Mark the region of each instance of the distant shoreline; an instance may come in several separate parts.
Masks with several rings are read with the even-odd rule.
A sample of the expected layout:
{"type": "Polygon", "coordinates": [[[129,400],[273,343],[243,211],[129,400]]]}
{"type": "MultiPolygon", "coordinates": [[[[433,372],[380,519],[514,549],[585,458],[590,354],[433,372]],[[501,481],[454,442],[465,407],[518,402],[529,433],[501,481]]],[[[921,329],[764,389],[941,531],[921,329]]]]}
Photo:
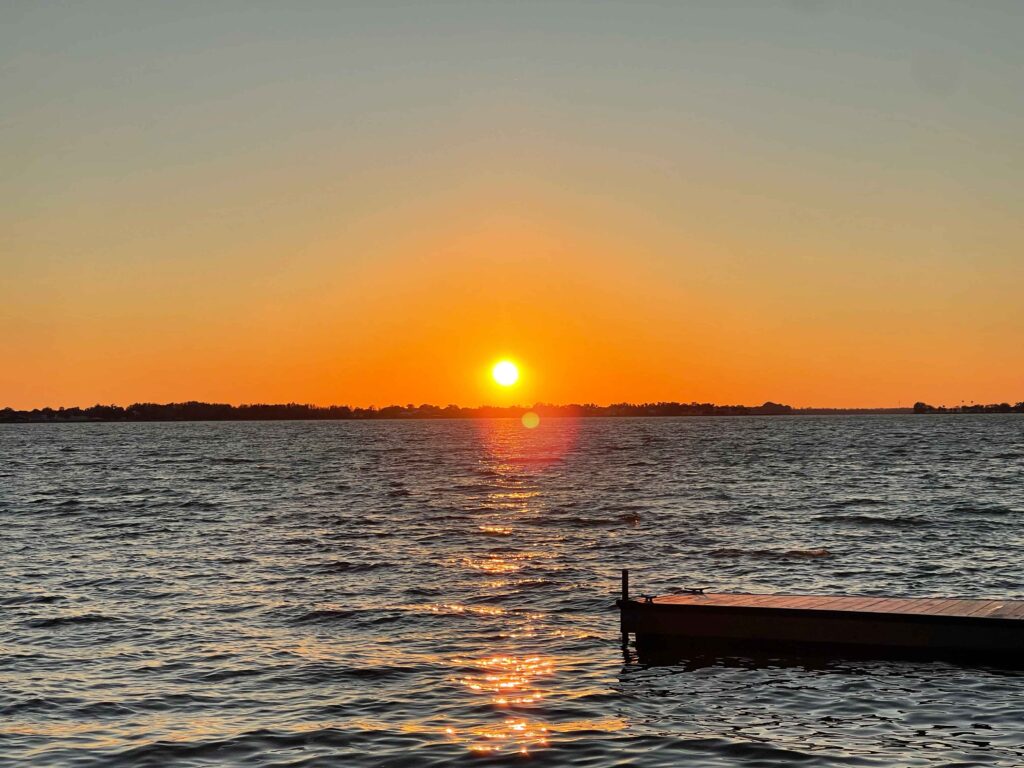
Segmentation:
{"type": "Polygon", "coordinates": [[[357,408],[346,406],[317,406],[306,404],[254,404],[234,405],[194,402],[165,404],[139,403],[124,407],[113,405],[98,405],[87,408],[48,408],[18,411],[9,408],[0,410],[0,423],[167,422],[182,421],[335,421],[519,418],[532,411],[542,418],[638,417],[789,415],[795,411],[789,406],[768,402],[758,406],[726,405],[669,402],[636,404],[623,403],[607,406],[588,404],[555,405],[538,403],[532,406],[485,406],[475,407],[416,405],[357,408]]]}
{"type": "Polygon", "coordinates": [[[49,408],[26,410],[0,409],[0,423],[95,423],[120,422],[258,421],[334,421],[471,419],[520,418],[531,411],[542,418],[643,418],[730,416],[873,415],[928,414],[1024,413],[1024,403],[938,407],[919,402],[912,407],[884,408],[796,408],[770,401],[758,406],[665,402],[636,404],[622,403],[605,406],[590,404],[555,405],[538,403],[533,406],[486,406],[474,407],[419,405],[354,408],[347,406],[317,406],[305,404],[251,404],[235,405],[192,401],[166,404],[138,403],[124,407],[113,405],[97,405],[85,408],[49,408]]]}
{"type": "Polygon", "coordinates": [[[226,404],[188,402],[163,404],[135,404],[127,407],[100,405],[84,408],[49,408],[26,410],[0,409],[0,423],[84,423],[141,422],[240,421],[332,421],[474,419],[519,418],[532,411],[542,418],[663,418],[667,417],[828,415],[911,414],[912,408],[845,409],[796,408],[771,402],[758,406],[724,405],[673,402],[634,404],[623,403],[608,406],[580,405],[488,406],[469,408],[454,406],[389,406],[381,408],[353,408],[346,406],[317,406],[297,404],[231,406],[226,404]]]}

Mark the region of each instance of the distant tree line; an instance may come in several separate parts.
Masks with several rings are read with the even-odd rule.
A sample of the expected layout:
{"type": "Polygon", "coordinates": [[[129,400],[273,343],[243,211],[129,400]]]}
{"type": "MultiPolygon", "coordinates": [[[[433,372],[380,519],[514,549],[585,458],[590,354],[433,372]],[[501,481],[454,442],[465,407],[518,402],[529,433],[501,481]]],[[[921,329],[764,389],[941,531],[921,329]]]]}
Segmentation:
{"type": "Polygon", "coordinates": [[[1019,402],[1013,405],[1005,402],[996,404],[973,404],[949,407],[943,406],[935,406],[922,402],[916,402],[913,407],[913,412],[917,414],[950,413],[954,414],[961,413],[1024,413],[1024,402],[1019,402]]]}
{"type": "Polygon", "coordinates": [[[125,407],[114,405],[96,405],[84,408],[47,408],[27,410],[0,409],[0,423],[53,422],[232,421],[299,420],[452,419],[518,418],[530,410],[542,417],[663,417],[696,416],[806,415],[929,413],[1024,413],[1024,403],[973,404],[949,407],[918,402],[911,408],[848,409],[832,408],[795,408],[769,401],[759,406],[727,405],[691,402],[619,403],[606,406],[591,404],[558,405],[539,403],[532,406],[493,406],[463,407],[452,405],[442,407],[429,404],[362,408],[336,405],[326,406],[293,403],[281,404],[249,404],[237,405],[191,401],[179,403],[136,403],[125,407]]]}
{"type": "Polygon", "coordinates": [[[912,409],[908,407],[882,408],[822,408],[807,407],[794,409],[792,413],[800,415],[885,415],[908,414],[912,413],[912,409]]]}
{"type": "Polygon", "coordinates": [[[622,403],[606,406],[587,404],[557,405],[538,403],[531,407],[516,406],[502,407],[493,406],[463,407],[452,405],[441,407],[431,404],[359,408],[344,406],[317,406],[306,404],[254,404],[234,405],[191,401],[165,404],[138,403],[123,407],[115,405],[97,405],[85,408],[47,408],[28,410],[0,409],[0,423],[45,422],[102,422],[320,420],[519,418],[530,410],[542,417],[642,417],[783,415],[794,412],[790,406],[769,402],[756,406],[666,402],[636,404],[622,403]]]}

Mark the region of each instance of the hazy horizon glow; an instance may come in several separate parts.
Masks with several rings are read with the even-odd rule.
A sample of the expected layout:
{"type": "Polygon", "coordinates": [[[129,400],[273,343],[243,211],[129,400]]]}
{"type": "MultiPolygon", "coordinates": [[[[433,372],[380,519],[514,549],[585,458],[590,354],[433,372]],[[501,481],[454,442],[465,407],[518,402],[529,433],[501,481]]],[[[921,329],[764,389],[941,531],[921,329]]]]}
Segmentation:
{"type": "Polygon", "coordinates": [[[868,407],[1024,400],[1024,186],[1024,46],[1024,7],[1014,2],[794,2],[653,3],[324,3],[24,4],[5,7],[0,33],[0,158],[6,171],[0,179],[0,408],[175,401],[347,403],[353,405],[657,401],[868,407]],[[519,363],[521,380],[506,392],[495,386],[490,367],[504,356],[519,363]]]}

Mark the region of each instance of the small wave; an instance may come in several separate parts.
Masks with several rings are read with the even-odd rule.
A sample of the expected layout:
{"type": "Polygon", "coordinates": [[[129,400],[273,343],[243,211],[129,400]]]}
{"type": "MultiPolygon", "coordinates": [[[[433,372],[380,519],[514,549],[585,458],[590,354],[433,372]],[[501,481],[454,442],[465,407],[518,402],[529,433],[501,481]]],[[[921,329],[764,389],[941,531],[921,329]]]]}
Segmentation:
{"type": "Polygon", "coordinates": [[[206,683],[217,682],[222,682],[235,679],[262,675],[266,674],[269,670],[268,668],[242,668],[240,669],[223,669],[217,670],[201,675],[199,679],[206,683]]]}
{"type": "Polygon", "coordinates": [[[730,740],[722,738],[708,738],[706,739],[694,739],[687,742],[687,748],[694,749],[704,746],[709,753],[718,755],[750,765],[790,765],[815,762],[818,754],[777,746],[771,744],[740,740],[730,740]]]}
{"type": "Polygon", "coordinates": [[[931,525],[933,521],[921,515],[886,517],[863,514],[849,514],[845,515],[822,515],[815,517],[815,521],[845,524],[870,526],[893,527],[897,528],[926,526],[931,525]]]}
{"type": "Polygon", "coordinates": [[[0,598],[0,605],[9,606],[37,604],[49,604],[68,599],[61,595],[16,595],[5,598],[0,598]]]}
{"type": "Polygon", "coordinates": [[[253,754],[273,754],[276,750],[307,749],[313,744],[321,748],[340,749],[350,747],[358,736],[337,728],[321,728],[292,733],[262,729],[240,734],[229,738],[196,739],[191,741],[178,741],[162,740],[128,748],[109,756],[109,764],[114,766],[167,765],[188,765],[212,761],[219,764],[238,764],[250,762],[253,754]]]}
{"type": "Polygon", "coordinates": [[[267,670],[267,677],[260,682],[261,686],[273,687],[280,686],[300,686],[311,690],[323,685],[325,681],[374,681],[397,680],[429,671],[428,665],[376,665],[367,663],[354,665],[347,661],[316,661],[304,663],[281,665],[267,670]]]}
{"type": "Polygon", "coordinates": [[[328,623],[350,618],[359,614],[360,612],[352,609],[324,608],[310,611],[294,619],[293,623],[301,624],[316,623],[328,623]]]}
{"type": "Polygon", "coordinates": [[[434,597],[441,594],[444,594],[444,590],[440,587],[432,587],[421,585],[416,585],[410,587],[405,590],[404,594],[417,597],[434,597]]]}
{"type": "Polygon", "coordinates": [[[570,516],[563,517],[551,516],[540,516],[529,522],[534,525],[547,526],[569,526],[582,528],[601,527],[610,527],[622,525],[636,525],[640,523],[642,517],[637,513],[625,513],[606,518],[598,517],[570,516]]]}
{"type": "Polygon", "coordinates": [[[356,563],[347,561],[333,561],[318,564],[312,567],[311,570],[318,573],[357,573],[370,571],[394,565],[389,562],[356,563]]]}
{"type": "Polygon", "coordinates": [[[70,696],[35,696],[18,701],[15,701],[0,708],[0,717],[12,717],[24,714],[46,714],[78,703],[80,699],[70,696]]]}
{"type": "Polygon", "coordinates": [[[830,557],[834,554],[826,548],[781,550],[771,549],[763,549],[720,548],[710,551],[710,556],[718,558],[742,558],[765,559],[810,559],[830,557]]]}
{"type": "Polygon", "coordinates": [[[240,565],[255,562],[252,558],[240,555],[216,559],[216,562],[221,565],[240,565]]]}
{"type": "Polygon", "coordinates": [[[951,514],[964,515],[987,515],[1004,516],[1008,515],[1019,514],[1021,511],[1009,507],[998,505],[991,505],[987,506],[983,505],[976,506],[972,505],[958,505],[948,509],[947,512],[951,514]]]}
{"type": "Polygon", "coordinates": [[[185,509],[213,509],[219,505],[214,502],[198,499],[190,499],[179,504],[178,507],[185,509]]]}
{"type": "Polygon", "coordinates": [[[841,499],[830,502],[825,506],[835,509],[842,509],[850,507],[875,506],[883,505],[885,502],[879,499],[867,497],[854,497],[856,498],[841,499]]]}
{"type": "Polygon", "coordinates": [[[136,713],[134,708],[119,702],[111,701],[87,702],[79,706],[70,708],[66,711],[69,716],[87,720],[102,718],[121,718],[130,717],[136,713]]]}
{"type": "Polygon", "coordinates": [[[782,553],[782,557],[787,558],[819,558],[832,556],[832,552],[825,548],[815,548],[817,549],[799,550],[788,550],[782,553]]]}
{"type": "Polygon", "coordinates": [[[25,622],[27,626],[35,628],[56,628],[66,626],[121,622],[121,619],[100,614],[82,614],[79,615],[32,619],[25,622]]]}
{"type": "Polygon", "coordinates": [[[476,492],[482,492],[484,493],[493,491],[497,487],[493,484],[487,483],[481,483],[469,482],[467,483],[461,483],[450,486],[451,490],[457,491],[476,492]]]}
{"type": "Polygon", "coordinates": [[[327,541],[323,541],[317,538],[311,537],[300,537],[292,539],[285,539],[281,541],[282,552],[289,554],[293,554],[304,555],[313,552],[334,552],[338,550],[337,546],[327,541]]]}
{"type": "Polygon", "coordinates": [[[317,669],[309,682],[315,683],[328,677],[336,679],[345,678],[360,680],[384,680],[405,677],[426,671],[429,667],[425,665],[421,666],[404,665],[358,666],[346,666],[339,668],[336,664],[325,670],[317,669]]]}

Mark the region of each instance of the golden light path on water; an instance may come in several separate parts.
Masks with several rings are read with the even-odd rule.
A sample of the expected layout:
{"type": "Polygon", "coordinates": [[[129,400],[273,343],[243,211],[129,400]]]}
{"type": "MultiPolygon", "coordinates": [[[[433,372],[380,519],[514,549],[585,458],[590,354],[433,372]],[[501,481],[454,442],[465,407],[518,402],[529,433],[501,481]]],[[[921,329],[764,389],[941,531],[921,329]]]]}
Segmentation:
{"type": "Polygon", "coordinates": [[[558,658],[545,650],[567,634],[552,624],[545,612],[510,606],[494,606],[490,602],[519,594],[537,580],[527,575],[533,564],[544,560],[546,572],[558,569],[558,552],[530,546],[529,525],[540,514],[536,474],[559,462],[572,445],[572,431],[560,430],[558,441],[542,428],[540,420],[532,411],[517,422],[481,422],[479,430],[486,448],[484,469],[498,486],[488,492],[482,504],[477,529],[481,537],[493,538],[493,546],[452,558],[446,563],[476,581],[483,606],[440,606],[436,608],[504,619],[500,642],[476,655],[460,655],[449,659],[454,669],[461,670],[452,678],[470,698],[485,704],[488,716],[478,723],[459,722],[445,728],[445,736],[476,754],[527,754],[549,746],[559,731],[580,727],[617,730],[622,723],[554,724],[546,719],[544,704],[559,696],[559,675],[565,672],[558,658]]]}

